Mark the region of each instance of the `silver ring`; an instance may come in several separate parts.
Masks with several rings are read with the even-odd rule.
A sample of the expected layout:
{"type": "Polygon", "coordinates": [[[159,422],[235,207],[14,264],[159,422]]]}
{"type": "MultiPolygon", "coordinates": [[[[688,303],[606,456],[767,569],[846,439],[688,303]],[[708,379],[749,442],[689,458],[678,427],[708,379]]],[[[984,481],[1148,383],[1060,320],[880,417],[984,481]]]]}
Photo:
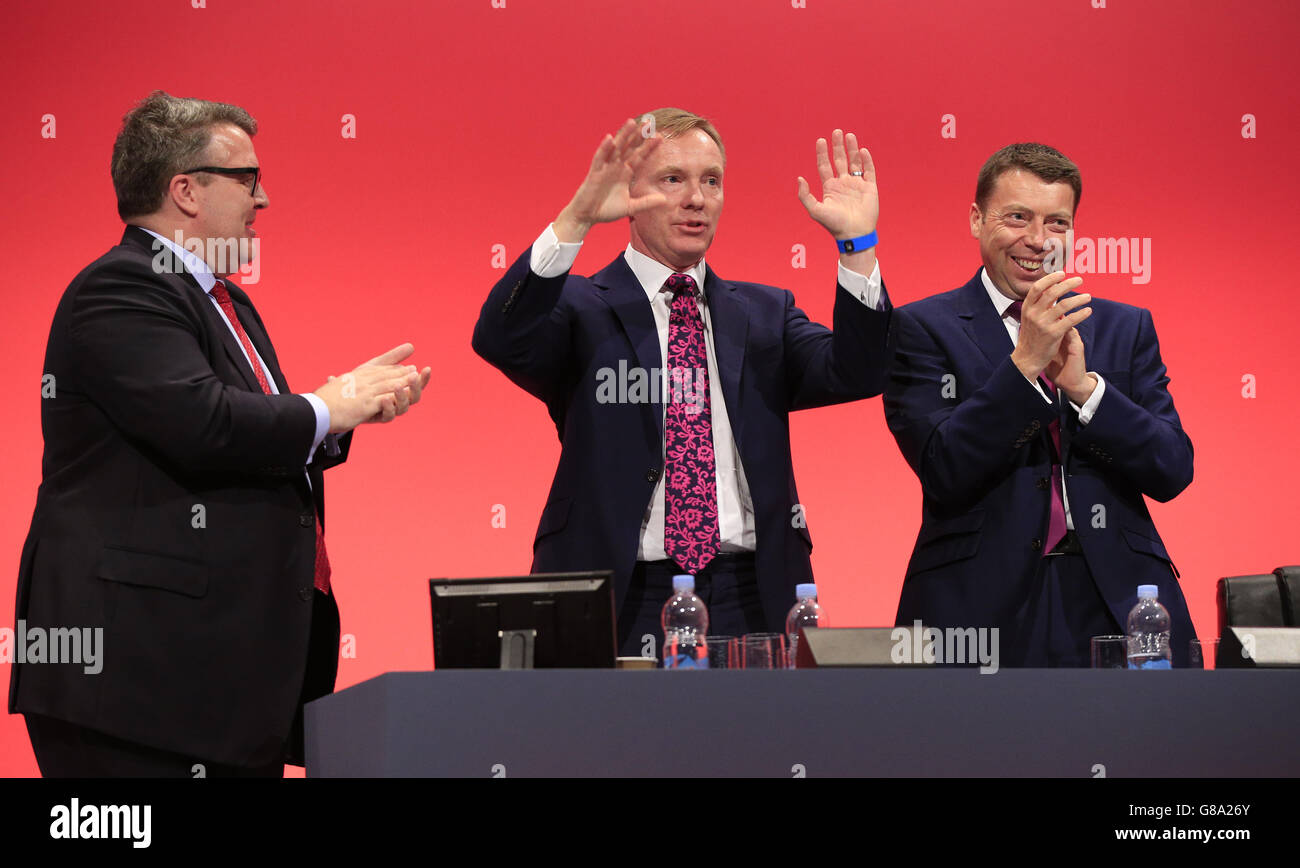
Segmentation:
{"type": "Polygon", "coordinates": [[[858,177],[863,177],[865,172],[861,171],[853,171],[852,170],[851,175],[858,177]]]}

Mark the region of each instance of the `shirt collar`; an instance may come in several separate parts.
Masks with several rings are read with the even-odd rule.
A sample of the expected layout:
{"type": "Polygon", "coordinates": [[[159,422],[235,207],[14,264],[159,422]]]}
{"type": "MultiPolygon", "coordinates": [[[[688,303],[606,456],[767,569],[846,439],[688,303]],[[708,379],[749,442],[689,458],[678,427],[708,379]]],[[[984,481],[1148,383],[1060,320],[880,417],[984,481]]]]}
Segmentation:
{"type": "Polygon", "coordinates": [[[217,279],[205,261],[186,248],[180,246],[163,236],[144,227],[137,227],[158,239],[179,258],[188,272],[193,275],[203,291],[210,294],[215,285],[217,279]]]}
{"type": "Polygon", "coordinates": [[[1013,300],[1007,297],[997,288],[988,275],[986,268],[982,268],[980,274],[984,286],[1000,318],[1005,318],[1009,307],[1013,304],[1013,300]]]}
{"type": "Polygon", "coordinates": [[[694,279],[697,289],[697,296],[703,299],[703,290],[707,268],[703,259],[693,267],[683,272],[678,272],[636,250],[629,244],[624,254],[625,259],[652,303],[657,295],[662,290],[665,283],[672,274],[679,273],[687,274],[694,279]]]}

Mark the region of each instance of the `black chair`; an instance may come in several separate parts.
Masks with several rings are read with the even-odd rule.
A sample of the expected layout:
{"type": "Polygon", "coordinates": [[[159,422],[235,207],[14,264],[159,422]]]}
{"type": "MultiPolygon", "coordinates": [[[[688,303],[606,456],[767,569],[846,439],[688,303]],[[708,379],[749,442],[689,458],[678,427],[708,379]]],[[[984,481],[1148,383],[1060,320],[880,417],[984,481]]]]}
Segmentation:
{"type": "Polygon", "coordinates": [[[1300,566],[1277,567],[1272,574],[1223,577],[1217,583],[1218,632],[1220,639],[1216,666],[1293,665],[1299,651],[1300,631],[1281,631],[1267,628],[1297,628],[1297,604],[1300,600],[1300,566]],[[1250,654],[1242,653],[1243,638],[1233,627],[1265,628],[1250,637],[1266,645],[1250,654]]]}
{"type": "Polygon", "coordinates": [[[1223,635],[1228,626],[1291,627],[1300,626],[1296,621],[1296,604],[1300,597],[1300,566],[1279,567],[1269,574],[1225,577],[1218,580],[1217,591],[1219,636],[1223,635]]]}

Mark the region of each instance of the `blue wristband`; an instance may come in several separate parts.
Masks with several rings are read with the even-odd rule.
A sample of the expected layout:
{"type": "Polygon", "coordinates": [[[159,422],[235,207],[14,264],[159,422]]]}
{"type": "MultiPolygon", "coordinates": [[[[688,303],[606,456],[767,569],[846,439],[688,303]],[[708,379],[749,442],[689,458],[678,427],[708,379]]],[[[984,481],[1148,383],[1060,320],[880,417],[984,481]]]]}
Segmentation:
{"type": "Polygon", "coordinates": [[[877,232],[873,231],[867,235],[849,239],[837,241],[837,245],[841,253],[854,253],[864,251],[876,246],[878,242],[877,232]]]}

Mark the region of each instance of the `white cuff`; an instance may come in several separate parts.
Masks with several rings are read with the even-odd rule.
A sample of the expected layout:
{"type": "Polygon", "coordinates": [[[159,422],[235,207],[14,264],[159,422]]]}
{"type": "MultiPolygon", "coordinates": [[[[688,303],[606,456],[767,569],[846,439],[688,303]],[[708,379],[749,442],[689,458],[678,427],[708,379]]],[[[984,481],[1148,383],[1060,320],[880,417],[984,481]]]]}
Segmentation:
{"type": "Polygon", "coordinates": [[[841,262],[838,266],[838,284],[843,287],[862,303],[872,309],[879,310],[882,282],[878,259],[872,273],[869,277],[846,268],[841,262]]]}
{"type": "Polygon", "coordinates": [[[553,229],[553,224],[549,224],[534,243],[531,249],[530,270],[539,277],[546,278],[558,277],[571,269],[583,242],[560,242],[553,229]]]}
{"type": "Polygon", "coordinates": [[[321,443],[329,432],[330,424],[330,415],[327,404],[318,396],[310,393],[301,394],[312,405],[316,418],[316,427],[313,442],[305,463],[309,464],[314,460],[314,456],[321,443]]]}
{"type": "Polygon", "coordinates": [[[1097,385],[1088,399],[1081,407],[1070,402],[1077,412],[1080,425],[1087,425],[1095,413],[1104,393],[1106,385],[1104,379],[1093,372],[1087,372],[1097,377],[1097,385]]]}

